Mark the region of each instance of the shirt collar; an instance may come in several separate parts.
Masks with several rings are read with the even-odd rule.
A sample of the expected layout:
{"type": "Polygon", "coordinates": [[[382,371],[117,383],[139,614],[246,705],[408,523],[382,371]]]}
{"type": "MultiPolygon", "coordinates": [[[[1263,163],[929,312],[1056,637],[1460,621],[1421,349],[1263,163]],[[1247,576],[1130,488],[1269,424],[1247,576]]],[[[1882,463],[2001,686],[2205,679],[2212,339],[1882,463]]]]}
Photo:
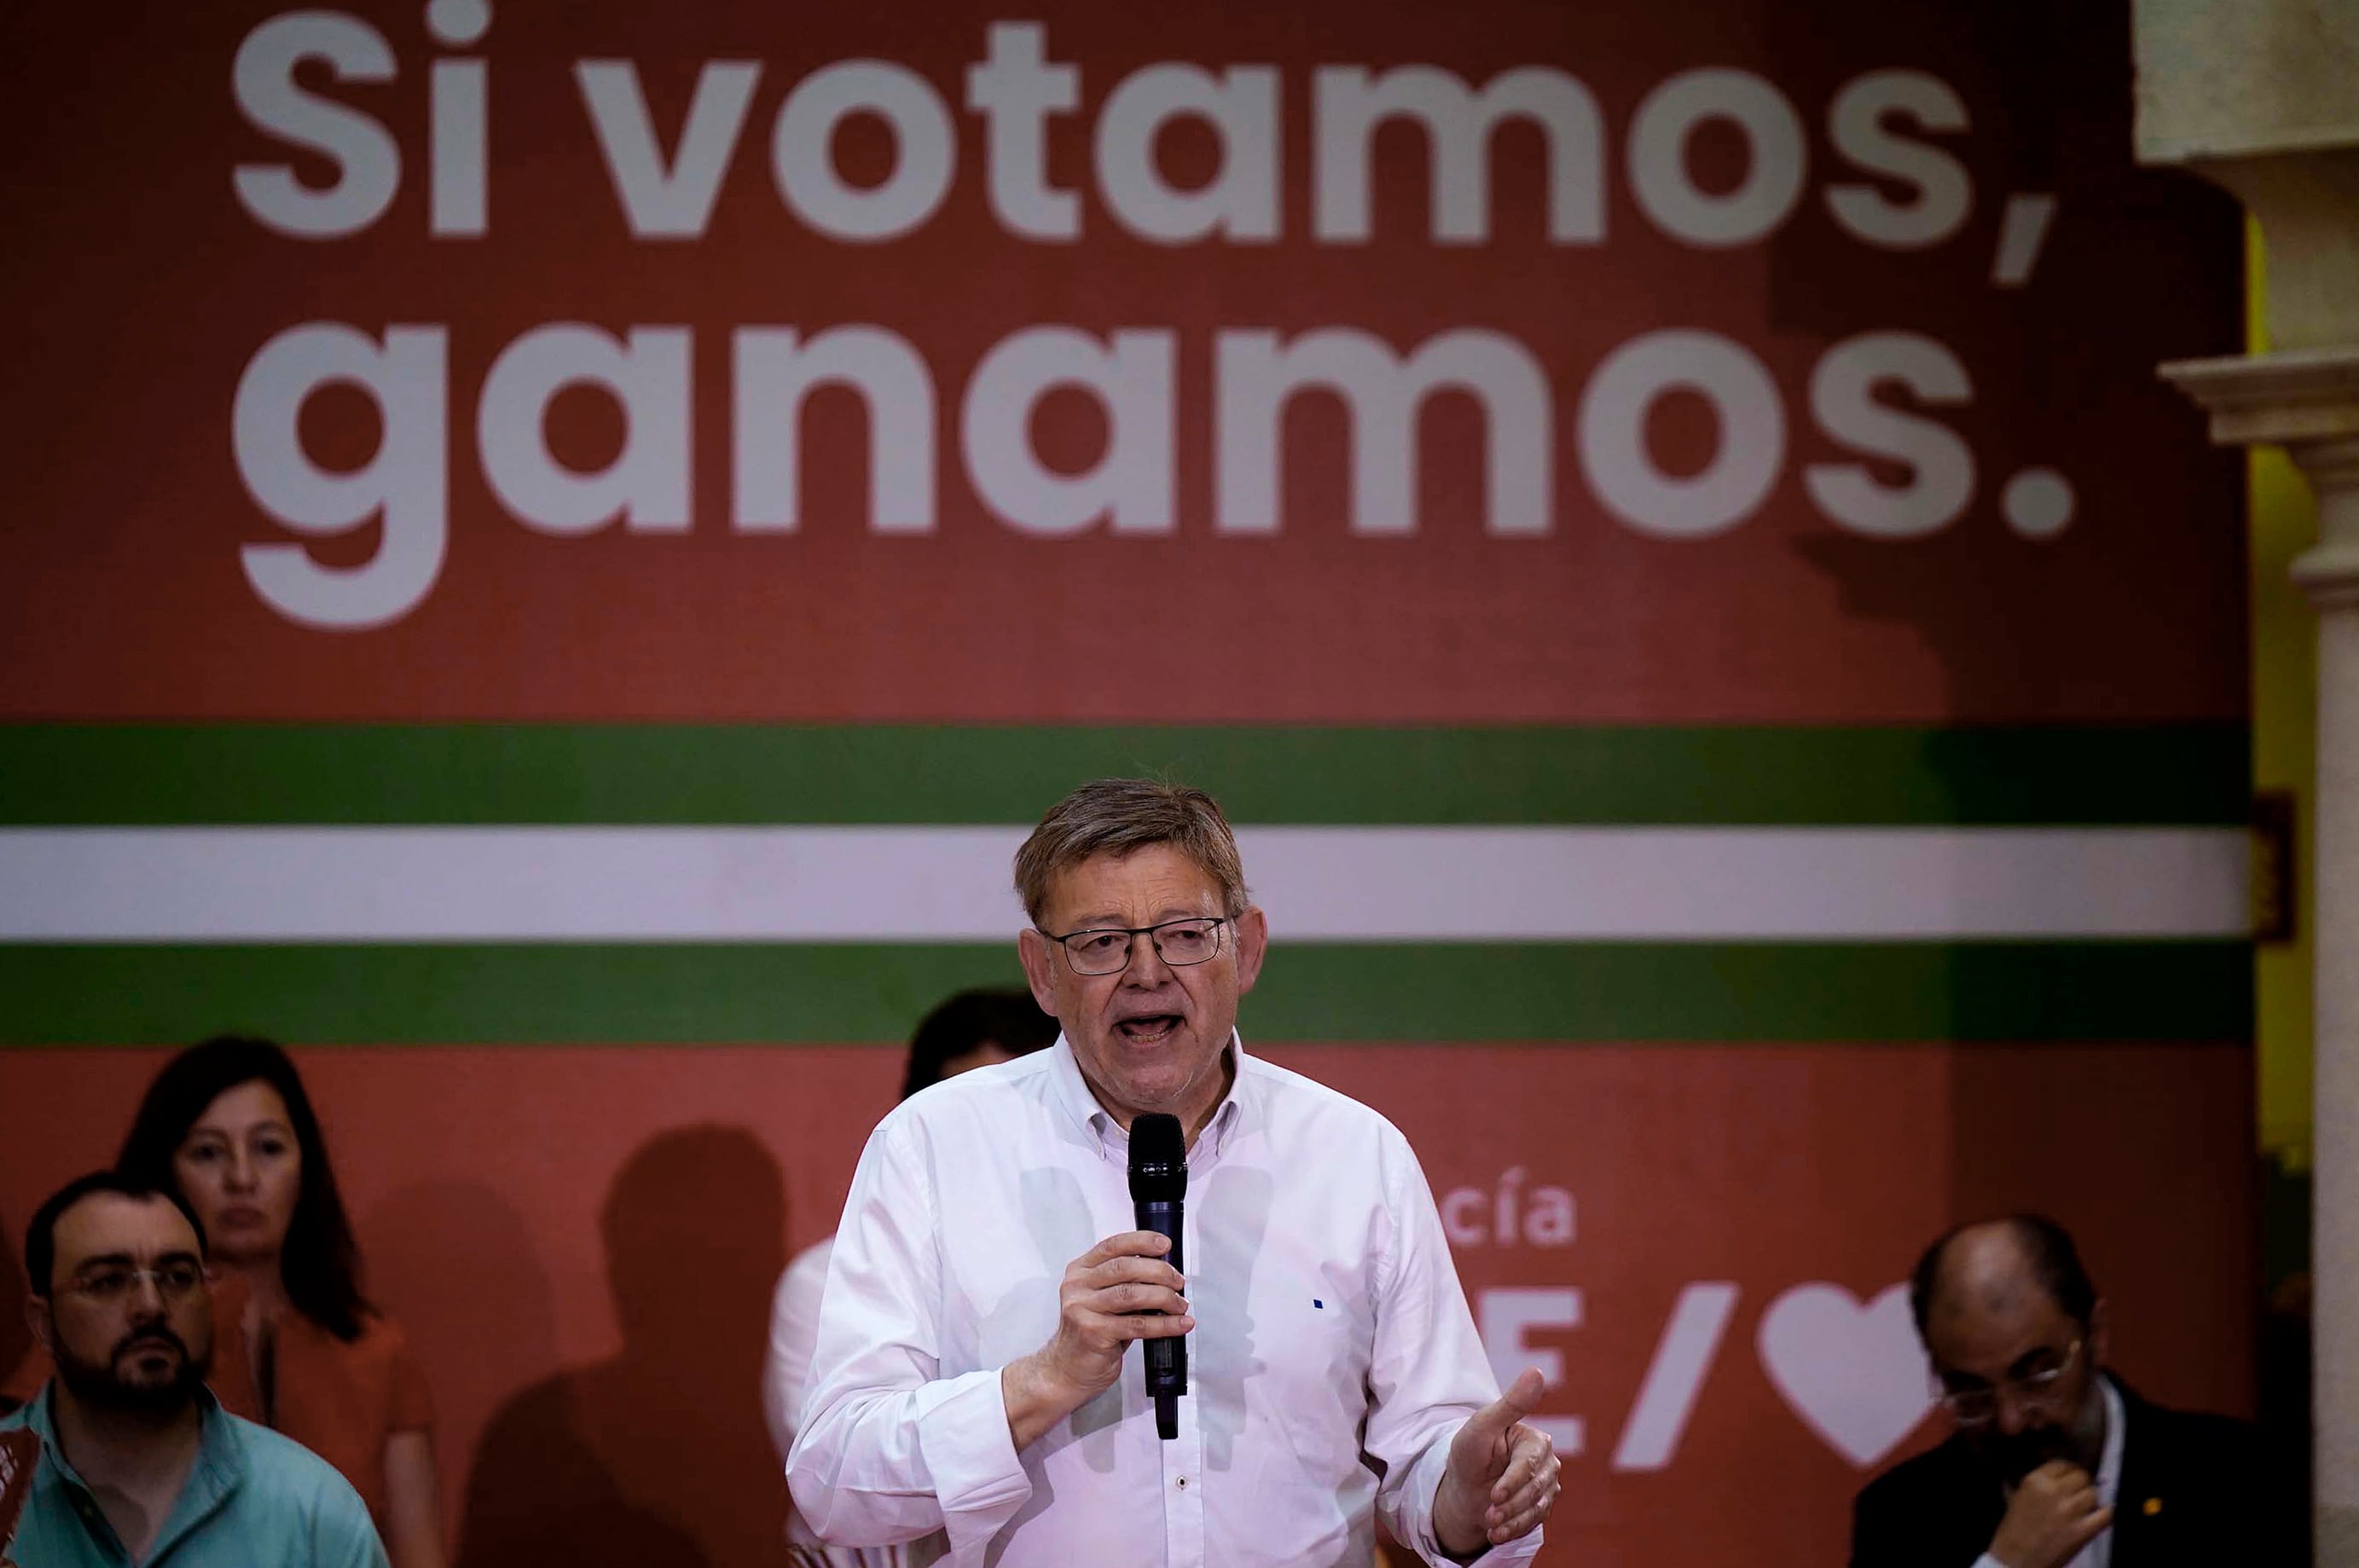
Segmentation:
{"type": "MultiPolygon", "coordinates": [[[[1070,1044],[1061,1032],[1055,1044],[1050,1076],[1054,1093],[1071,1123],[1092,1142],[1103,1158],[1127,1165],[1128,1134],[1101,1105],[1083,1076],[1070,1044]]],[[[1242,1098],[1246,1057],[1240,1033],[1233,1030],[1227,1048],[1234,1071],[1227,1094],[1214,1111],[1190,1154],[1191,1163],[1217,1159],[1234,1136],[1243,1113],[1242,1098]]]]}
{"type": "Polygon", "coordinates": [[[2106,1429],[2096,1481],[2101,1505],[2110,1508],[2115,1505],[2120,1488],[2125,1435],[2125,1409],[2124,1400],[2110,1377],[2100,1374],[2100,1385],[2106,1422],[2106,1429]]]}
{"type": "MultiPolygon", "coordinates": [[[[245,1479],[247,1466],[244,1446],[230,1418],[209,1390],[200,1386],[196,1395],[201,1422],[199,1452],[179,1497],[149,1552],[149,1561],[159,1557],[184,1535],[217,1509],[245,1479]]],[[[39,1435],[46,1466],[58,1483],[89,1504],[90,1487],[65,1458],[57,1438],[52,1409],[57,1382],[52,1377],[26,1411],[26,1427],[39,1435]]],[[[96,1513],[93,1506],[76,1509],[88,1519],[96,1513]]]]}

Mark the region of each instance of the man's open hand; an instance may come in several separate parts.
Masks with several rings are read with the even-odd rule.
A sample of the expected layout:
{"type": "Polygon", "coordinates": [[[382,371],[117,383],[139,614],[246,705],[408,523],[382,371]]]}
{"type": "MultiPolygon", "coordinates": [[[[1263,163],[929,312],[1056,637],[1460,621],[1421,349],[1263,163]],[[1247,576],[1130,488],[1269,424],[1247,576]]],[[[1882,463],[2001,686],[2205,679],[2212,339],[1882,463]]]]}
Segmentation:
{"type": "Polygon", "coordinates": [[[1058,1330],[1041,1349],[1006,1366],[1002,1372],[1003,1395],[1015,1447],[1023,1449],[1066,1415],[1116,1380],[1131,1341],[1186,1335],[1196,1325],[1182,1294],[1182,1276],[1162,1259],[1171,1243],[1150,1231],[1131,1231],[1107,1238],[1068,1266],[1061,1286],[1058,1330]]]}
{"type": "Polygon", "coordinates": [[[2113,1511],[2101,1506],[2096,1487],[2086,1470],[2060,1459],[2034,1469],[2017,1488],[1989,1553],[2007,1568],[2061,1568],[2112,1522],[2113,1511]]]}
{"type": "Polygon", "coordinates": [[[1523,1420],[1536,1409],[1546,1382],[1537,1369],[1527,1369],[1494,1402],[1469,1417],[1452,1439],[1447,1466],[1434,1503],[1435,1536],[1445,1552],[1461,1559],[1526,1535],[1544,1520],[1560,1490],[1560,1465],[1549,1436],[1523,1420]]]}

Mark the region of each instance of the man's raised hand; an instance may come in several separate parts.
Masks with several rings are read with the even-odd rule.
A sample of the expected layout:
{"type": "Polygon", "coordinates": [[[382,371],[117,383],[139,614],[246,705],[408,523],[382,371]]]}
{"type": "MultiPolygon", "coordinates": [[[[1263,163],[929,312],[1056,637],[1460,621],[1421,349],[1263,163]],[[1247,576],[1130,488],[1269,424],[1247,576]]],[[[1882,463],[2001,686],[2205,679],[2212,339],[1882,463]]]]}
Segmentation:
{"type": "Polygon", "coordinates": [[[2101,1506],[2095,1485],[2086,1471],[2066,1461],[2051,1461],[2032,1471],[2017,1488],[1989,1553],[2006,1568],[2061,1568],[2112,1522],[2113,1511],[2101,1506]]]}
{"type": "Polygon", "coordinates": [[[1549,1436],[1523,1420],[1536,1409],[1546,1383],[1538,1369],[1526,1369],[1497,1400],[1469,1417],[1452,1439],[1445,1475],[1437,1491],[1433,1514],[1436,1538],[1446,1553],[1462,1559],[1524,1536],[1543,1522],[1560,1490],[1560,1465],[1549,1436]]]}
{"type": "Polygon", "coordinates": [[[1067,1414],[1115,1381],[1131,1341],[1186,1335],[1196,1325],[1184,1297],[1182,1277],[1163,1260],[1171,1243],[1153,1231],[1129,1231],[1105,1238],[1068,1266],[1060,1292],[1060,1309],[1057,1331],[1041,1349],[1006,1367],[1002,1373],[1003,1396],[1016,1448],[1025,1448],[1067,1414]]]}

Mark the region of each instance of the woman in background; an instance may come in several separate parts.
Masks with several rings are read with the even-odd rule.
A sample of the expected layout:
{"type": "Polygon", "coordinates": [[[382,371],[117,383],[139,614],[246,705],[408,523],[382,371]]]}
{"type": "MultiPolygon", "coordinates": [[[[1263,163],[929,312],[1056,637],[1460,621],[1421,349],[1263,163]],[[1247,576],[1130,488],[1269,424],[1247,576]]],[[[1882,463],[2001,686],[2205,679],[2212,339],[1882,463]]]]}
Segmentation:
{"type": "MultiPolygon", "coordinates": [[[[351,1482],[370,1508],[394,1568],[445,1568],[427,1386],[400,1329],[375,1311],[361,1292],[359,1255],[312,1107],[291,1061],[277,1044],[257,1039],[223,1035],[173,1057],[148,1087],[117,1162],[124,1173],[178,1188],[201,1217],[217,1277],[214,1363],[210,1386],[225,1409],[271,1426],[328,1460],[351,1482]]],[[[6,1391],[29,1398],[22,1370],[6,1391]]],[[[34,1390],[49,1371],[30,1367],[34,1390]]]]}

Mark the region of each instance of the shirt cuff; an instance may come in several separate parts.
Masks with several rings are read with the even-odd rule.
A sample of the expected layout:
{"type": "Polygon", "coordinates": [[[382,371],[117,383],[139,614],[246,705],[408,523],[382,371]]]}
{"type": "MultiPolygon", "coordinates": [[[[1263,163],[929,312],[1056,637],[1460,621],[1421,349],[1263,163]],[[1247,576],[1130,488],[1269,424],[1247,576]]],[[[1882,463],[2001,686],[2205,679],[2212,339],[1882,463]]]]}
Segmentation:
{"type": "Polygon", "coordinates": [[[983,1548],[1029,1498],[1033,1486],[1015,1450],[1005,1405],[1000,1368],[989,1368],[930,1385],[917,1422],[919,1446],[933,1483],[955,1562],[981,1562],[983,1548]]]}
{"type": "MultiPolygon", "coordinates": [[[[1402,1521],[1409,1538],[1403,1542],[1433,1568],[1456,1568],[1459,1561],[1450,1556],[1439,1541],[1433,1525],[1433,1505],[1447,1465],[1454,1427],[1432,1441],[1412,1467],[1402,1487],[1402,1521]]],[[[1478,1556],[1464,1562],[1485,1568],[1514,1568],[1533,1561],[1544,1541],[1544,1527],[1539,1527],[1514,1541],[1489,1547],[1478,1556]]]]}
{"type": "MultiPolygon", "coordinates": [[[[1533,1561],[1544,1541],[1544,1526],[1536,1526],[1531,1531],[1516,1540],[1490,1547],[1478,1557],[1465,1560],[1467,1568],[1517,1568],[1533,1561]]],[[[1440,1560],[1455,1567],[1455,1561],[1445,1557],[1440,1560]]]]}
{"type": "Polygon", "coordinates": [[[1990,1552],[1986,1552],[1975,1560],[1973,1568],[2006,1568],[2004,1564],[1990,1552]]]}

